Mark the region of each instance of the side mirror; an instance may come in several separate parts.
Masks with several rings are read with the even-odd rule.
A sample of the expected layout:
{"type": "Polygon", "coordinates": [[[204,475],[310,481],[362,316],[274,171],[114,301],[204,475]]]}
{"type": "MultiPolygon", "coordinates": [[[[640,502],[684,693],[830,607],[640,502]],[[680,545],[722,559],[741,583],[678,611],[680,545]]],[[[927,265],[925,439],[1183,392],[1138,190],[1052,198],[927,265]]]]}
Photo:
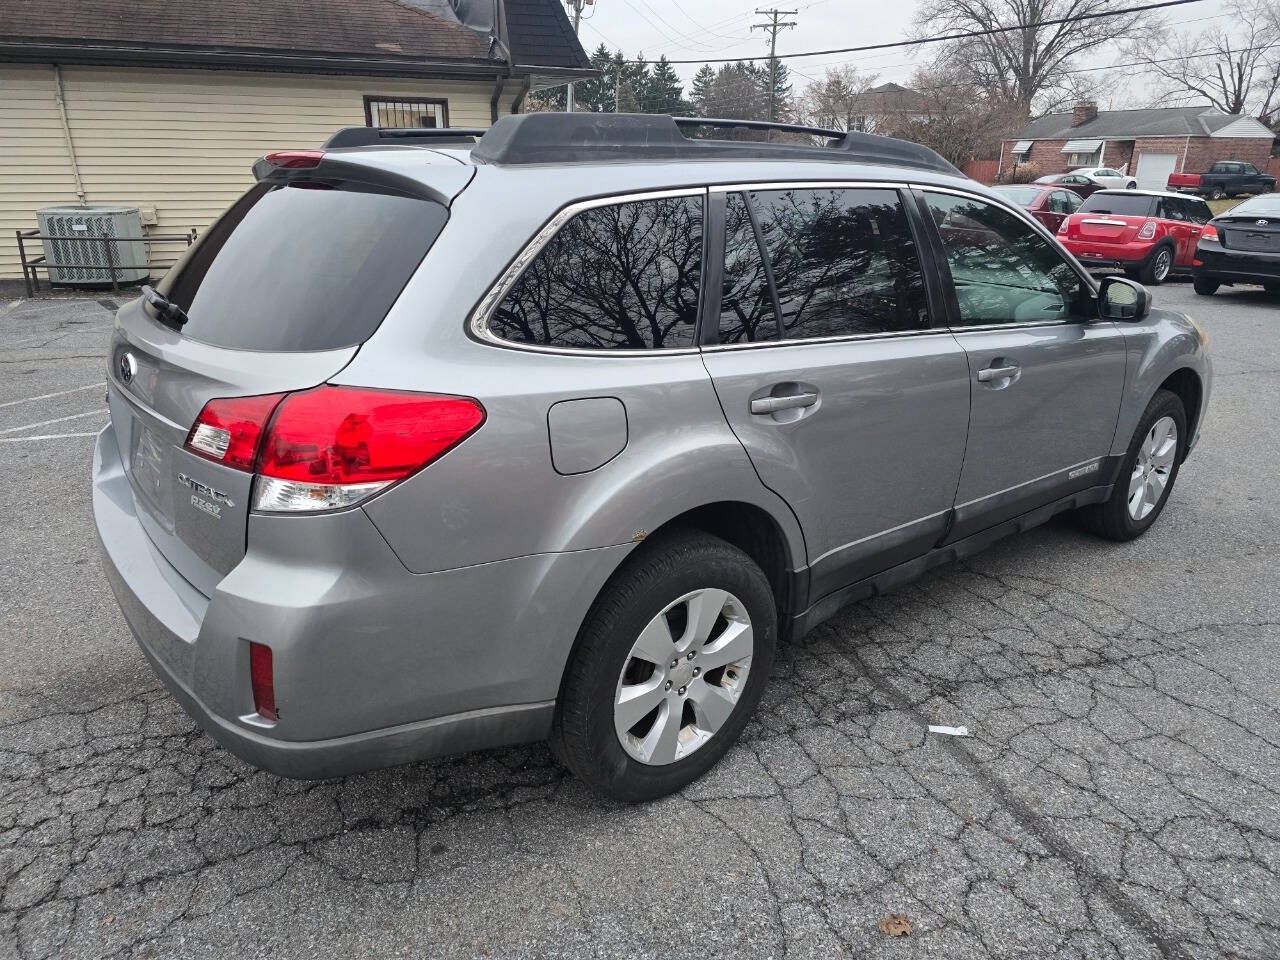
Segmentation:
{"type": "Polygon", "coordinates": [[[1110,276],[1103,278],[1098,295],[1099,313],[1102,319],[1135,322],[1146,318],[1149,314],[1151,306],[1151,296],[1145,287],[1133,281],[1121,277],[1110,276]]]}

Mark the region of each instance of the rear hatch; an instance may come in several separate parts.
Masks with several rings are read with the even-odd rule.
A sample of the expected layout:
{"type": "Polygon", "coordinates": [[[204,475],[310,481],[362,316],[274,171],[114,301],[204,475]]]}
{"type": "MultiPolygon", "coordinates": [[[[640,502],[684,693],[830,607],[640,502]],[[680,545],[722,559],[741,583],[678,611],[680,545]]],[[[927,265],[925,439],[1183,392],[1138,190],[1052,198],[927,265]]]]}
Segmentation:
{"type": "Polygon", "coordinates": [[[1139,231],[1152,215],[1155,204],[1155,197],[1129,192],[1113,192],[1101,191],[1091,195],[1071,218],[1067,230],[1067,237],[1081,242],[1104,244],[1125,244],[1135,240],[1139,231]]]}
{"type": "Polygon", "coordinates": [[[1213,222],[1217,228],[1221,245],[1227,250],[1254,253],[1270,253],[1280,255],[1280,216],[1270,216],[1264,217],[1244,215],[1240,216],[1227,215],[1216,218],[1213,222]]]}
{"type": "Polygon", "coordinates": [[[161,553],[195,586],[208,595],[245,554],[252,476],[185,449],[188,434],[205,404],[214,399],[280,393],[317,386],[339,372],[377,328],[447,221],[447,203],[468,181],[471,172],[451,160],[444,180],[455,189],[415,188],[401,176],[394,183],[380,182],[375,170],[340,159],[320,163],[311,169],[270,171],[207,231],[160,283],[156,291],[183,310],[189,319],[179,330],[161,320],[154,307],[137,300],[119,310],[111,347],[109,409],[140,522],[161,553]]]}

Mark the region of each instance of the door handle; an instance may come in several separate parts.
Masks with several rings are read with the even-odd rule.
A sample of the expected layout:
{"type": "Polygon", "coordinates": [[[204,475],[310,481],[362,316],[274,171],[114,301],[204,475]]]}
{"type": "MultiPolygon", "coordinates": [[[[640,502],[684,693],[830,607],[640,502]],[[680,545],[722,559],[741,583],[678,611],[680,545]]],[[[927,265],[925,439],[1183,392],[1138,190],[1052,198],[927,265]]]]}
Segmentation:
{"type": "Polygon", "coordinates": [[[811,407],[817,403],[818,394],[810,392],[789,395],[761,397],[750,401],[750,412],[754,415],[765,415],[790,409],[811,407]]]}
{"type": "Polygon", "coordinates": [[[991,367],[980,370],[977,375],[978,382],[989,382],[1012,377],[1016,375],[1020,369],[1017,364],[997,367],[991,367]]]}

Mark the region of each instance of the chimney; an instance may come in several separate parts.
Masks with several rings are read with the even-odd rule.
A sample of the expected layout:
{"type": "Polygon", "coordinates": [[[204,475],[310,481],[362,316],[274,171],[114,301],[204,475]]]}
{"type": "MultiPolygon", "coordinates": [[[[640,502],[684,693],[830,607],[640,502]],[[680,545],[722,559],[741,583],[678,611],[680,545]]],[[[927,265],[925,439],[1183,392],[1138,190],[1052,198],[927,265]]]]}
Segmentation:
{"type": "Polygon", "coordinates": [[[1096,101],[1081,101],[1076,104],[1072,113],[1071,126],[1074,128],[1097,118],[1097,105],[1096,101]]]}

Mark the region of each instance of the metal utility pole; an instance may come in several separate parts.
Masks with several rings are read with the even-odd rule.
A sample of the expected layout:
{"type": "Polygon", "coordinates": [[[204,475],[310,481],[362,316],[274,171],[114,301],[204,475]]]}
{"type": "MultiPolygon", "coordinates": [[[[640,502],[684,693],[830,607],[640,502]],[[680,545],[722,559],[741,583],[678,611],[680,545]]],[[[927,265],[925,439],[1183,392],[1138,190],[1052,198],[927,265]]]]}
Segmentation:
{"type": "MultiPolygon", "coordinates": [[[[573,10],[573,23],[575,38],[578,34],[583,8],[587,5],[593,4],[595,0],[565,0],[573,10]]],[[[570,82],[567,86],[567,112],[574,112],[575,104],[574,83],[570,82]]]]}
{"type": "Polygon", "coordinates": [[[759,29],[769,31],[770,43],[769,100],[769,122],[776,120],[776,76],[777,72],[776,41],[780,30],[793,28],[797,25],[795,21],[786,21],[779,18],[797,15],[798,10],[782,10],[774,9],[764,10],[756,9],[756,15],[768,17],[769,21],[765,23],[752,25],[752,30],[759,29]]]}

